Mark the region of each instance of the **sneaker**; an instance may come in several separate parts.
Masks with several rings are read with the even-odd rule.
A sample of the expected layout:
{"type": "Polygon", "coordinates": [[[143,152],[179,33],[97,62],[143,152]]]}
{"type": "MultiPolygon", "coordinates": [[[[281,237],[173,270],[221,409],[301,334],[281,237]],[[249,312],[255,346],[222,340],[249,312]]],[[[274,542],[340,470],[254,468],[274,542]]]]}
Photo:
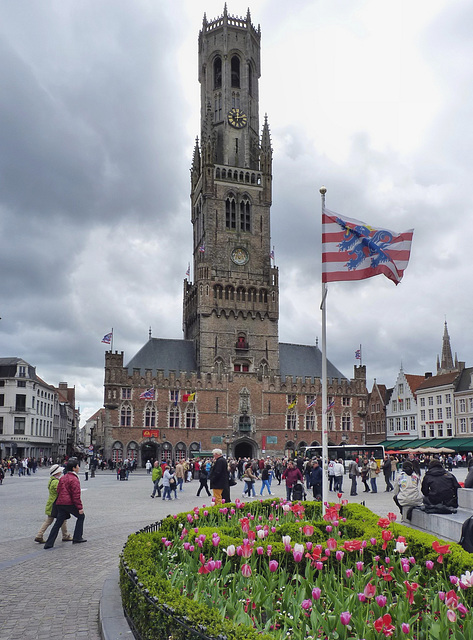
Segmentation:
{"type": "Polygon", "coordinates": [[[73,539],[71,535],[69,535],[67,536],[62,538],[62,541],[65,542],[72,541],[73,539]]]}
{"type": "Polygon", "coordinates": [[[41,544],[45,544],[46,541],[42,537],[36,536],[38,537],[35,537],[34,541],[41,544]]]}
{"type": "Polygon", "coordinates": [[[150,495],[151,499],[152,498],[156,497],[154,495],[150,495]]]}

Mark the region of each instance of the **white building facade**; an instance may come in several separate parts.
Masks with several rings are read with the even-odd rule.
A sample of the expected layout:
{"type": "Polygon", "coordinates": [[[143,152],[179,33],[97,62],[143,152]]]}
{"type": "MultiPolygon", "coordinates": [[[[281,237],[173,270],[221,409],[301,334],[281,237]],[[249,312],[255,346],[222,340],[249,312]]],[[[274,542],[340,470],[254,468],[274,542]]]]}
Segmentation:
{"type": "Polygon", "coordinates": [[[405,374],[402,368],[401,368],[388,403],[386,407],[386,423],[387,427],[386,440],[410,439],[414,440],[420,437],[420,432],[418,424],[418,410],[416,394],[416,390],[425,379],[424,376],[405,374]]]}

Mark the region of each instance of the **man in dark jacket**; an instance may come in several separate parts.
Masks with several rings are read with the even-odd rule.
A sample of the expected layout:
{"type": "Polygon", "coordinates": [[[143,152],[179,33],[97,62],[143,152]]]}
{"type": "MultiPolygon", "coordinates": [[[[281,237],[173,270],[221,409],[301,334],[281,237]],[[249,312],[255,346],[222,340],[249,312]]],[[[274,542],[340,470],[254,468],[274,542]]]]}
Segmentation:
{"type": "Polygon", "coordinates": [[[323,477],[322,470],[317,459],[312,462],[312,468],[309,477],[310,486],[312,487],[314,500],[322,501],[322,485],[323,477]]]}
{"type": "Polygon", "coordinates": [[[228,467],[226,459],[223,457],[223,453],[221,449],[214,449],[212,453],[214,461],[210,471],[210,487],[212,490],[215,504],[222,504],[222,498],[224,498],[226,502],[230,502],[229,477],[228,467]]]}
{"type": "Polygon", "coordinates": [[[458,508],[458,489],[460,486],[455,476],[451,473],[445,470],[439,460],[434,458],[430,463],[427,471],[422,482],[421,490],[424,497],[424,504],[429,505],[437,505],[441,504],[449,507],[458,508]]]}

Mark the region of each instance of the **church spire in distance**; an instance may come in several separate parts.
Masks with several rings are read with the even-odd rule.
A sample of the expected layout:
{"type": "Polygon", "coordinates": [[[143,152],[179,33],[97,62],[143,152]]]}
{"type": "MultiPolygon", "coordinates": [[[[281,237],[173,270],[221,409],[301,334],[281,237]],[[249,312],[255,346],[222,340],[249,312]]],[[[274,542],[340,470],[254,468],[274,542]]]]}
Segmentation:
{"type": "Polygon", "coordinates": [[[447,327],[447,322],[445,321],[444,327],[444,331],[442,343],[442,351],[441,355],[440,362],[437,356],[437,374],[442,373],[447,373],[456,370],[452,355],[450,340],[447,327]]]}

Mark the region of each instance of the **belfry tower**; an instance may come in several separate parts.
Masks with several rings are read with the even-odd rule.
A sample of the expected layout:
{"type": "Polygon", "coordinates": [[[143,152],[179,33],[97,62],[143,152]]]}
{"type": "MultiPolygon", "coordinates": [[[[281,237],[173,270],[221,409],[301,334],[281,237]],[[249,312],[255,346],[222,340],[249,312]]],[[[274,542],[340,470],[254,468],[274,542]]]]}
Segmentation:
{"type": "Polygon", "coordinates": [[[205,15],[199,37],[199,81],[201,85],[201,135],[195,146],[191,172],[191,219],[193,226],[193,264],[194,283],[184,280],[184,298],[183,321],[185,339],[194,340],[198,372],[241,372],[265,375],[279,373],[278,319],[279,313],[278,269],[271,264],[270,211],[272,195],[272,151],[268,124],[265,118],[260,139],[259,128],[260,29],[252,25],[249,10],[245,18],[230,16],[225,5],[223,16],[209,22],[205,15]]]}

